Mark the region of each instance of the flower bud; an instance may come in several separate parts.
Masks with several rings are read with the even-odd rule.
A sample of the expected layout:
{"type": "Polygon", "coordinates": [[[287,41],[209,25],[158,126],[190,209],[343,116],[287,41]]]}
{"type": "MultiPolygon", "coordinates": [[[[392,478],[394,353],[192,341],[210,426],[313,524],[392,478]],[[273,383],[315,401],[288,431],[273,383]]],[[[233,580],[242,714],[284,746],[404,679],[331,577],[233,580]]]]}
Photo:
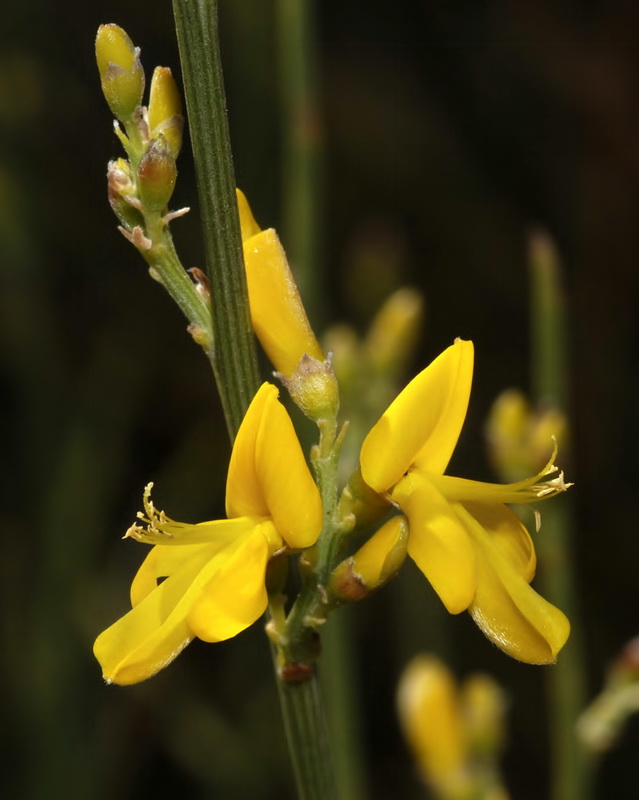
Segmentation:
{"type": "Polygon", "coordinates": [[[424,303],[420,292],[410,288],[402,288],[393,293],[386,301],[373,320],[366,338],[366,347],[371,365],[380,372],[400,374],[411,355],[419,335],[423,316],[424,303]]]}
{"type": "Polygon", "coordinates": [[[176,164],[167,140],[161,135],[152,141],[140,161],[137,178],[140,199],[145,210],[158,213],[164,210],[172,195],[175,186],[177,174],[176,164]]]}
{"type": "Polygon", "coordinates": [[[244,242],[244,256],[250,308],[254,330],[270,361],[281,374],[288,376],[292,375],[303,356],[307,355],[320,362],[325,358],[309,323],[296,285],[279,238],[273,228],[261,232],[244,242]]]}
{"type": "Polygon", "coordinates": [[[181,148],[182,140],[183,121],[181,100],[178,89],[170,69],[165,67],[157,67],[154,71],[151,83],[148,111],[148,120],[151,140],[163,134],[170,147],[173,157],[177,158],[181,148]]]}
{"type": "Polygon", "coordinates": [[[352,556],[340,563],[336,568],[329,581],[329,593],[340,602],[352,602],[362,599],[383,586],[397,574],[406,557],[408,538],[408,520],[400,515],[391,519],[380,527],[366,543],[352,556]]]}
{"type": "Polygon", "coordinates": [[[107,172],[108,192],[108,199],[111,207],[122,225],[129,231],[135,227],[143,224],[143,218],[139,210],[130,203],[127,198],[135,199],[135,188],[132,180],[130,164],[124,158],[120,158],[109,163],[107,172]]]}
{"type": "Polygon", "coordinates": [[[134,45],[124,30],[115,24],[107,24],[99,27],[96,39],[96,58],[104,96],[113,114],[122,122],[129,120],[141,102],[145,83],[144,73],[139,56],[140,51],[134,45]]]}

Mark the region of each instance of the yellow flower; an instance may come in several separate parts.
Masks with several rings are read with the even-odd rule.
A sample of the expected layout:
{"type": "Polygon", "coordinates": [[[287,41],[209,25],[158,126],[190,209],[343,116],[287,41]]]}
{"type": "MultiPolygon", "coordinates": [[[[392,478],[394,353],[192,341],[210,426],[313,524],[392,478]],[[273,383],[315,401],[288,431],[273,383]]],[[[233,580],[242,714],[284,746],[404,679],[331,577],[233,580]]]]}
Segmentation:
{"type": "Polygon", "coordinates": [[[401,675],[397,693],[397,705],[402,730],[413,755],[421,777],[429,784],[434,796],[441,800],[494,800],[507,798],[507,794],[501,783],[497,762],[504,738],[504,704],[503,695],[498,685],[487,676],[479,674],[471,675],[460,687],[444,663],[431,655],[418,655],[410,662],[401,675]]]}
{"type": "Polygon", "coordinates": [[[146,679],[170,663],[195,636],[210,643],[231,638],[250,626],[266,609],[265,569],[271,556],[282,548],[303,549],[315,543],[322,526],[321,498],[310,473],[289,416],[277,398],[277,388],[265,382],[256,395],[242,423],[233,448],[227,480],[226,507],[228,519],[191,525],[176,522],[154,508],[148,486],[144,498],[146,516],[140,514],[147,527],[133,525],[126,536],[154,545],[130,586],[132,610],[101,634],[95,642],[94,651],[108,683],[131,684],[146,679]]]}
{"type": "Polygon", "coordinates": [[[466,773],[467,752],[464,728],[454,679],[444,664],[434,657],[422,655],[414,658],[403,672],[398,688],[397,701],[400,720],[404,734],[422,776],[432,784],[439,796],[454,796],[456,791],[467,792],[469,777],[466,773]]]}
{"type": "Polygon", "coordinates": [[[361,471],[366,484],[401,508],[411,524],[407,551],[435,589],[450,614],[468,610],[485,635],[507,654],[527,663],[552,663],[569,635],[569,623],[564,614],[539,596],[529,585],[535,573],[536,561],[534,547],[529,532],[505,503],[529,503],[555,495],[568,487],[551,461],[538,475],[517,483],[501,485],[478,482],[444,475],[460,434],[469,402],[473,365],[473,343],[459,339],[426,368],[397,397],[366,437],[360,455],[361,471]]]}
{"type": "Polygon", "coordinates": [[[284,251],[277,234],[273,229],[261,230],[253,217],[250,207],[243,193],[237,189],[238,210],[240,218],[250,309],[254,330],[269,359],[279,372],[288,377],[294,373],[304,354],[323,363],[324,356],[310,325],[284,251]]]}

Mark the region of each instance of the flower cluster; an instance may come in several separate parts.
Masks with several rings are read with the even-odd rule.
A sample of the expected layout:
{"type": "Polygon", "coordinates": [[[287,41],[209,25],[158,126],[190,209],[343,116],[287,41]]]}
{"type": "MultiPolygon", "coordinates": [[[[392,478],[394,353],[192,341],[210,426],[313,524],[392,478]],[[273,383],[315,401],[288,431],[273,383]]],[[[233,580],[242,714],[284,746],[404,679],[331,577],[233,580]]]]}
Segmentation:
{"type": "MultiPolygon", "coordinates": [[[[334,606],[365,597],[395,576],[407,554],[414,560],[452,615],[467,610],[486,636],[506,653],[527,663],[552,663],[570,633],[567,618],[529,586],[535,572],[535,552],[530,533],[508,505],[544,501],[568,488],[552,459],[538,474],[515,483],[500,485],[457,478],[445,474],[467,413],[473,370],[473,343],[458,339],[403,389],[363,438],[358,465],[340,493],[337,485],[339,455],[347,427],[338,427],[339,391],[330,356],[326,359],[309,322],[285,254],[275,231],[258,227],[243,193],[237,193],[251,315],[255,332],[295,404],[319,426],[320,440],[311,453],[314,477],[307,464],[291,420],[272,384],[264,383],[250,404],[233,446],[227,480],[226,519],[196,524],[177,523],[155,508],[147,486],[141,518],[125,535],[152,547],[131,586],[131,610],[98,637],[94,649],[107,681],[126,684],[146,679],[168,664],[195,636],[210,643],[234,637],[258,619],[271,604],[270,634],[285,662],[303,662],[309,653],[294,656],[295,641],[322,623],[334,606]],[[266,575],[270,560],[300,552],[301,593],[285,602],[282,586],[270,587],[266,575]]],[[[115,127],[130,159],[113,162],[109,169],[110,199],[126,233],[169,287],[173,287],[191,321],[191,333],[207,340],[206,286],[198,292],[176,259],[162,273],[171,241],[166,238],[167,206],[175,180],[175,157],[182,141],[178,94],[168,70],[155,70],[148,110],[140,105],[145,82],[138,50],[118,26],[102,26],[95,46],[105,97],[127,134],[115,127]]]]}

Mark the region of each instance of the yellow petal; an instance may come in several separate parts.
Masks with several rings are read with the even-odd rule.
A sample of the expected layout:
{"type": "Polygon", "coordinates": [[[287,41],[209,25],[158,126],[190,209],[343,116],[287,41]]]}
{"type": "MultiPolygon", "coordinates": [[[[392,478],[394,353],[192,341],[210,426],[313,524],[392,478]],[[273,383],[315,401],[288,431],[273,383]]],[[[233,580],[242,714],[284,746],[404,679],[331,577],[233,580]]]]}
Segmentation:
{"type": "Polygon", "coordinates": [[[241,190],[236,189],[236,193],[240,223],[242,240],[244,242],[261,232],[261,229],[254,219],[250,206],[246,197],[241,190]]]}
{"type": "Polygon", "coordinates": [[[266,609],[268,601],[265,585],[265,575],[266,565],[273,551],[267,539],[276,536],[269,521],[256,527],[252,533],[217,559],[218,567],[202,588],[196,601],[191,607],[188,614],[188,622],[191,629],[199,638],[209,642],[221,641],[233,637],[248,627],[260,617],[266,609]]]}
{"type": "Polygon", "coordinates": [[[169,664],[192,639],[194,635],[186,620],[189,609],[203,582],[207,581],[210,573],[215,569],[215,562],[211,561],[205,548],[186,560],[179,568],[144,598],[130,611],[99,635],[94,645],[94,654],[102,667],[105,680],[123,685],[135,683],[150,677],[169,664]]]}
{"type": "Polygon", "coordinates": [[[473,343],[458,339],[413,380],[396,398],[369,433],[362,447],[360,459],[364,480],[377,492],[385,492],[398,481],[411,465],[433,473],[443,473],[454,450],[466,415],[472,379],[473,359],[473,343]]]}
{"type": "Polygon", "coordinates": [[[244,242],[244,256],[252,321],[255,332],[265,352],[277,370],[288,377],[294,372],[302,356],[306,354],[320,361],[325,359],[308,321],[299,293],[277,234],[272,228],[253,236],[244,242]]]}
{"type": "Polygon", "coordinates": [[[308,547],[316,541],[322,527],[322,507],[319,492],[308,468],[290,417],[278,399],[278,389],[274,386],[265,382],[257,393],[239,429],[234,446],[228,473],[226,505],[228,516],[271,517],[279,534],[294,548],[308,547]]]}
{"type": "Polygon", "coordinates": [[[432,485],[423,473],[412,472],[401,481],[393,491],[391,496],[408,517],[410,526],[408,553],[429,581],[450,613],[456,614],[466,610],[475,597],[476,583],[476,569],[474,548],[467,532],[449,503],[432,485]]]}
{"type": "Polygon", "coordinates": [[[322,530],[323,514],[320,494],[307,465],[296,433],[288,413],[279,401],[276,393],[270,393],[266,401],[262,421],[257,438],[255,460],[258,477],[269,514],[278,532],[292,548],[305,548],[314,544],[322,530]]]}
{"type": "Polygon", "coordinates": [[[172,548],[157,546],[149,555],[142,569],[143,576],[132,591],[136,604],[133,609],[100,635],[95,642],[94,651],[107,681],[122,684],[135,683],[150,677],[169,664],[194,637],[200,635],[208,641],[216,641],[236,635],[261,615],[265,607],[264,573],[268,559],[281,542],[271,524],[262,525],[251,519],[244,519],[242,534],[221,550],[215,545],[188,545],[172,548]],[[150,580],[154,572],[156,577],[168,577],[153,589],[150,580]]]}
{"type": "Polygon", "coordinates": [[[234,443],[229,466],[226,489],[226,511],[229,518],[246,516],[253,517],[267,517],[269,513],[256,470],[255,457],[257,437],[269,398],[277,398],[278,392],[276,387],[268,383],[263,383],[253,399],[241,424],[234,443]]]}
{"type": "Polygon", "coordinates": [[[521,577],[529,583],[534,578],[536,567],[536,554],[530,534],[517,515],[508,506],[474,503],[463,503],[464,506],[485,531],[489,534],[492,545],[498,549],[521,577]]]}
{"type": "Polygon", "coordinates": [[[467,528],[477,551],[477,591],[469,612],[482,631],[492,642],[509,655],[525,663],[540,664],[553,663],[559,651],[567,639],[570,629],[569,621],[561,611],[549,603],[533,590],[490,536],[465,508],[457,505],[457,512],[467,528]]]}
{"type": "Polygon", "coordinates": [[[152,548],[144,560],[134,578],[131,586],[130,595],[132,607],[137,605],[158,586],[158,579],[166,577],[178,571],[184,563],[200,553],[208,553],[212,550],[211,545],[203,544],[187,545],[177,548],[172,548],[161,546],[156,546],[152,548]]]}

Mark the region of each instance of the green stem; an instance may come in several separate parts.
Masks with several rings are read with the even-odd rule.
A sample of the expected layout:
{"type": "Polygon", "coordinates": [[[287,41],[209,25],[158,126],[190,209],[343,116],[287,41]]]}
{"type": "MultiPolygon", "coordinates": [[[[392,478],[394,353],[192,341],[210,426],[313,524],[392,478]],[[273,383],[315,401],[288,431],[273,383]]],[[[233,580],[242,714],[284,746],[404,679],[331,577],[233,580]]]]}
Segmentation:
{"type": "Polygon", "coordinates": [[[182,69],[191,139],[196,170],[205,248],[207,270],[212,289],[211,296],[214,336],[214,370],[230,435],[233,439],[259,383],[255,346],[250,318],[240,230],[235,191],[236,186],[233,168],[219,45],[217,0],[172,0],[182,69]]]}
{"type": "Polygon", "coordinates": [[[184,268],[178,257],[168,226],[164,226],[157,239],[153,236],[154,245],[151,249],[142,253],[150,267],[156,272],[159,279],[174,301],[182,311],[189,322],[201,328],[210,344],[205,350],[211,358],[213,337],[210,306],[203,296],[199,294],[193,282],[184,268]]]}
{"type": "Polygon", "coordinates": [[[337,795],[332,771],[330,745],[318,679],[315,669],[311,668],[311,672],[299,681],[287,680],[280,671],[276,671],[279,694],[284,720],[286,733],[294,769],[299,800],[335,800],[337,795]]]}
{"type": "MultiPolygon", "coordinates": [[[[190,129],[197,175],[211,294],[215,340],[215,371],[230,433],[233,439],[258,384],[257,366],[249,312],[223,86],[218,37],[217,1],[213,0],[173,0],[190,129]]],[[[299,677],[283,667],[274,647],[274,663],[284,722],[300,800],[334,800],[336,795],[329,753],[329,741],[315,668],[306,662],[299,677]]]]}
{"type": "MultiPolygon", "coordinates": [[[[571,622],[571,636],[552,669],[548,671],[548,686],[551,708],[553,769],[552,797],[556,800],[586,800],[590,793],[589,779],[592,768],[584,748],[576,737],[575,724],[586,703],[586,683],[583,632],[577,601],[571,547],[573,528],[569,497],[557,498],[543,509],[542,528],[536,541],[540,566],[540,581],[544,595],[566,613],[571,622]]],[[[536,405],[548,405],[565,412],[568,399],[568,353],[563,296],[560,285],[560,264],[552,242],[546,234],[540,232],[532,235],[530,243],[533,389],[536,405]]]]}

